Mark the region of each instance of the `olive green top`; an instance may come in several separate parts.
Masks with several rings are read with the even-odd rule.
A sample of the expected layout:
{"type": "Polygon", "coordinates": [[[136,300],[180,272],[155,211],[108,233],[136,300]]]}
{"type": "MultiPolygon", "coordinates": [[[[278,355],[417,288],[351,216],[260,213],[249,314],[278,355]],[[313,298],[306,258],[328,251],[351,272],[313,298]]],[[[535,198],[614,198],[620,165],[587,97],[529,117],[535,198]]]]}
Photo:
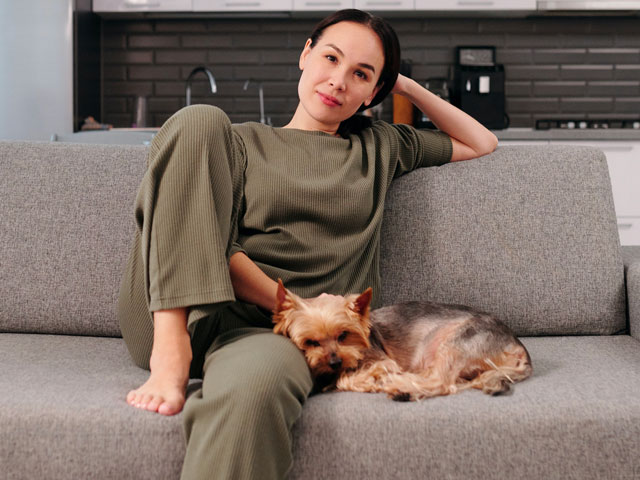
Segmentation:
{"type": "Polygon", "coordinates": [[[442,165],[450,161],[452,150],[451,138],[440,132],[418,130],[409,126],[379,121],[346,139],[322,132],[270,127],[255,122],[233,125],[237,149],[244,164],[243,203],[241,207],[237,235],[231,253],[243,251],[272,279],[282,278],[287,288],[304,297],[312,297],[324,293],[343,294],[360,292],[371,286],[374,292],[373,306],[377,306],[380,291],[379,258],[380,232],[386,193],[393,179],[416,168],[442,165]]]}

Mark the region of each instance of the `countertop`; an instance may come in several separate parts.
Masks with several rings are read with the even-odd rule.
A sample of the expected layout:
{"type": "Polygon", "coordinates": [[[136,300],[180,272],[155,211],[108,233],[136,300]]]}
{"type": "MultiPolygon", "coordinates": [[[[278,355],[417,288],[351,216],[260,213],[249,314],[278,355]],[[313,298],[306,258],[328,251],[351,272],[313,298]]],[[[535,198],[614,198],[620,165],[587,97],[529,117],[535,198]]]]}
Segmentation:
{"type": "Polygon", "coordinates": [[[510,128],[503,130],[494,130],[493,133],[497,136],[498,140],[512,140],[516,141],[539,140],[582,140],[586,141],[615,140],[640,141],[640,129],[561,129],[539,130],[528,128],[510,128]]]}
{"type": "MultiPolygon", "coordinates": [[[[528,128],[511,128],[503,130],[493,130],[499,141],[543,141],[547,140],[586,141],[640,141],[640,129],[561,129],[539,130],[528,128]]],[[[89,143],[144,144],[148,145],[159,128],[142,128],[138,129],[116,128],[109,130],[82,132],[65,135],[58,135],[55,140],[59,141],[89,143]]]]}

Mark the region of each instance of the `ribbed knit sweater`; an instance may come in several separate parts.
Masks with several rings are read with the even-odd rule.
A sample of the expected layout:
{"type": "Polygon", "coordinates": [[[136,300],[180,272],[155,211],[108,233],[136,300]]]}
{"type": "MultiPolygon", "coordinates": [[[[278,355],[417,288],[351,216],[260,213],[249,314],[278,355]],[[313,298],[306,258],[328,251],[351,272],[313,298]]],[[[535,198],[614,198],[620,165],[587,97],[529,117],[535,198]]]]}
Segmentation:
{"type": "Polygon", "coordinates": [[[370,286],[374,289],[373,307],[380,305],[379,247],[385,197],[393,178],[419,167],[440,165],[450,160],[452,148],[448,135],[379,122],[345,139],[320,132],[275,128],[256,123],[233,125],[221,109],[203,104],[183,108],[168,120],[153,140],[149,154],[149,164],[136,198],[135,215],[138,228],[119,292],[118,315],[124,339],[136,363],[147,369],[153,341],[153,311],[188,306],[188,322],[194,355],[206,352],[216,331],[216,322],[199,322],[206,317],[210,318],[226,305],[225,316],[255,326],[270,326],[269,316],[257,308],[240,302],[229,305],[235,298],[228,267],[231,254],[243,250],[271,279],[281,278],[289,289],[306,298],[325,293],[341,294],[360,293],[370,286]]]}
{"type": "Polygon", "coordinates": [[[416,168],[442,165],[450,161],[452,149],[450,137],[440,132],[417,130],[409,126],[379,122],[348,138],[337,137],[323,132],[271,127],[251,122],[232,126],[244,171],[243,200],[240,212],[237,236],[231,254],[242,250],[273,280],[281,278],[289,289],[304,297],[312,297],[324,292],[336,294],[359,293],[371,286],[374,292],[373,307],[377,306],[380,292],[379,255],[380,231],[386,193],[393,179],[416,168]]]}

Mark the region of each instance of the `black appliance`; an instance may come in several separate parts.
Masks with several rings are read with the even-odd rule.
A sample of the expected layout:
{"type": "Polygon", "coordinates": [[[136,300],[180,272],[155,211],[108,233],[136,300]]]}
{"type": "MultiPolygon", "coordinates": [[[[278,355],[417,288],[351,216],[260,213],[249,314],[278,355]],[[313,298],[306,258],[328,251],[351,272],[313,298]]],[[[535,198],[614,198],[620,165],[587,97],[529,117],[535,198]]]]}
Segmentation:
{"type": "MultiPolygon", "coordinates": [[[[449,80],[446,78],[439,77],[435,78],[430,78],[424,83],[424,87],[439,97],[448,102],[450,102],[450,97],[449,80]]],[[[415,113],[414,125],[418,128],[429,129],[436,129],[436,127],[425,113],[416,108],[414,111],[415,113]]]]}
{"type": "Polygon", "coordinates": [[[505,91],[504,87],[505,77],[503,65],[495,63],[495,47],[456,47],[457,63],[454,67],[452,98],[452,103],[490,129],[507,129],[509,121],[505,111],[505,91]]]}

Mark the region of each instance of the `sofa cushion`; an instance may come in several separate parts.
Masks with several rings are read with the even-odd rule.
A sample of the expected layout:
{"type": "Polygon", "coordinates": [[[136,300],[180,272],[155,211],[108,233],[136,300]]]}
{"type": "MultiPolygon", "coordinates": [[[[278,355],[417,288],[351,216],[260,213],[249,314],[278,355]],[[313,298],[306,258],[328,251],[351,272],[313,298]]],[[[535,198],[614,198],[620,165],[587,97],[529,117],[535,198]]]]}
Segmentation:
{"type": "Polygon", "coordinates": [[[57,335],[17,334],[0,334],[0,361],[7,374],[0,376],[0,422],[3,439],[0,443],[0,463],[7,478],[24,479],[146,479],[161,479],[178,478],[185,450],[180,417],[166,417],[132,408],[124,402],[127,392],[139,386],[148,378],[149,372],[132,365],[123,339],[57,335]]]}
{"type": "MultiPolygon", "coordinates": [[[[301,479],[477,478],[502,479],[578,478],[582,479],[632,478],[640,445],[640,343],[628,336],[523,338],[533,360],[534,376],[516,385],[512,395],[493,397],[474,391],[412,403],[395,403],[381,394],[334,393],[312,396],[304,406],[302,417],[294,427],[294,469],[290,478],[301,479]]],[[[127,479],[178,479],[184,453],[184,440],[180,415],[169,418],[129,407],[124,399],[129,390],[140,385],[149,373],[132,365],[122,339],[47,335],[0,334],[0,363],[4,369],[0,381],[0,423],[2,430],[0,461],[6,478],[45,478],[53,480],[74,478],[127,479]]]]}
{"type": "Polygon", "coordinates": [[[497,315],[520,335],[553,334],[607,334],[625,329],[625,297],[624,276],[606,157],[596,148],[570,146],[498,147],[493,154],[479,159],[415,171],[395,181],[388,195],[382,232],[381,265],[384,304],[419,299],[468,305],[497,315]]]}
{"type": "Polygon", "coordinates": [[[114,146],[49,143],[0,142],[0,189],[3,199],[0,203],[0,256],[2,264],[0,271],[0,331],[82,334],[89,335],[121,335],[115,312],[118,289],[135,228],[133,206],[136,191],[145,170],[147,146],[114,146]]]}
{"type": "Polygon", "coordinates": [[[640,369],[640,343],[628,336],[600,336],[596,337],[549,337],[523,339],[533,359],[534,376],[516,385],[512,395],[492,397],[476,391],[429,399],[413,404],[394,403],[384,396],[352,393],[329,394],[310,398],[295,429],[295,470],[291,480],[342,478],[355,479],[390,478],[467,480],[472,479],[617,479],[636,478],[640,470],[637,453],[640,446],[640,369]]]}

